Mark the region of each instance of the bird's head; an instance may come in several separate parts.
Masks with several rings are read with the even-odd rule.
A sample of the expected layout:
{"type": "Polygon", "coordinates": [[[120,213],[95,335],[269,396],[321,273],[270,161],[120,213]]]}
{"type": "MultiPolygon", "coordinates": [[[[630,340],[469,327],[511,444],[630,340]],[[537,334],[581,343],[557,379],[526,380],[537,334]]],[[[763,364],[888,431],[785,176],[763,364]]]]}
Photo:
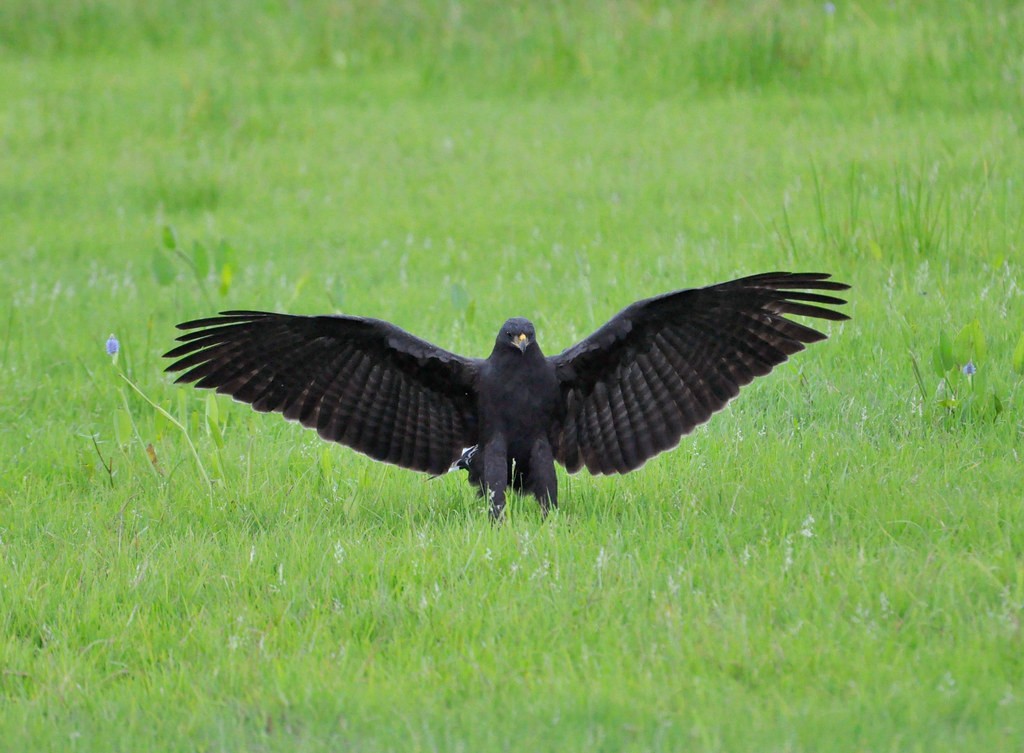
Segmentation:
{"type": "Polygon", "coordinates": [[[499,332],[496,341],[496,346],[506,346],[518,349],[521,353],[525,353],[528,347],[535,342],[535,332],[533,324],[525,318],[518,317],[507,320],[499,332]]]}

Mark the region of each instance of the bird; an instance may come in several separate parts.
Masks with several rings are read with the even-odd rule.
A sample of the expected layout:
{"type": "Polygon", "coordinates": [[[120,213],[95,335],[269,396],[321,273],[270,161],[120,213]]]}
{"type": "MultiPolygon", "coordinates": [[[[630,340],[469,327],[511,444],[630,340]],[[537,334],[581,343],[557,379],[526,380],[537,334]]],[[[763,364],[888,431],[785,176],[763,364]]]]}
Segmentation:
{"type": "Polygon", "coordinates": [[[445,350],[385,320],[340,314],[309,316],[237,309],[178,324],[180,344],[166,353],[168,372],[181,372],[176,381],[226,394],[260,412],[276,412],[334,441],[383,462],[434,475],[462,469],[488,503],[492,519],[502,520],[509,490],[534,495],[544,515],[558,504],[557,462],[572,474],[585,467],[591,474],[626,474],[679,443],[681,437],[709,419],[739,393],[739,389],[827,334],[786,317],[791,315],[837,322],[850,318],[833,307],[847,303],[832,293],[850,288],[825,273],[770,272],[659,295],[630,304],[586,338],[553,357],[542,352],[533,323],[522,317],[509,318],[500,328],[488,358],[470,358],[445,350]]]}

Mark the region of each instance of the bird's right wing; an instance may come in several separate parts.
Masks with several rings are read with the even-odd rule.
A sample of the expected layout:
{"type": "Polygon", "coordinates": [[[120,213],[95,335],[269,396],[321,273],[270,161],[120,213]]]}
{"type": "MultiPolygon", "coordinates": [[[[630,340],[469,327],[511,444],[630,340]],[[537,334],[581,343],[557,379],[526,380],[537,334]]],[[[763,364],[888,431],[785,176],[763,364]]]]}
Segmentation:
{"type": "Polygon", "coordinates": [[[277,412],[318,432],[322,438],[344,444],[381,461],[435,474],[446,472],[465,447],[477,444],[477,420],[474,394],[478,362],[450,353],[381,320],[344,316],[298,316],[252,311],[227,311],[216,317],[186,322],[177,326],[188,332],[177,339],[183,343],[164,355],[177,360],[166,370],[184,372],[176,382],[193,382],[198,388],[213,388],[263,412],[277,412]]]}
{"type": "Polygon", "coordinates": [[[827,274],[777,272],[753,276],[703,288],[678,291],[632,304],[583,341],[552,358],[562,387],[564,418],[551,437],[556,459],[573,473],[585,465],[591,473],[624,473],[639,467],[649,458],[676,445],[680,438],[726,405],[743,386],[804,348],[805,344],[824,339],[824,334],[784,317],[788,314],[832,320],[846,320],[846,314],[815,304],[836,305],[846,303],[842,299],[809,291],[841,291],[850,286],[829,280],[827,274]]]}

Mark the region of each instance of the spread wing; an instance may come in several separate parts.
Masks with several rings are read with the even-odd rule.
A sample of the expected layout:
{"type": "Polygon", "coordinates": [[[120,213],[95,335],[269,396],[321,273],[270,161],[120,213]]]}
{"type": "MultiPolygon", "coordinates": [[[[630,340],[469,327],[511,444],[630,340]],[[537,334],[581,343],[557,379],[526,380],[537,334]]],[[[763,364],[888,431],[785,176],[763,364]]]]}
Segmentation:
{"type": "Polygon", "coordinates": [[[166,370],[185,372],[176,380],[229,395],[261,412],[277,412],[316,431],[325,439],[345,444],[374,458],[411,469],[438,474],[447,471],[465,447],[478,443],[474,383],[479,364],[426,342],[389,323],[372,319],[342,316],[298,316],[250,311],[227,311],[216,317],[178,324],[187,333],[177,338],[182,344],[164,355],[177,360],[166,370]]]}
{"type": "Polygon", "coordinates": [[[785,318],[789,314],[837,321],[848,319],[843,313],[815,304],[840,305],[845,300],[813,291],[841,291],[850,286],[829,280],[827,274],[777,272],[757,275],[699,289],[682,290],[632,304],[583,341],[552,358],[561,384],[565,417],[552,433],[556,459],[573,473],[585,465],[591,473],[628,473],[655,455],[678,444],[680,438],[724,406],[740,389],[810,343],[825,339],[825,334],[785,318]]]}

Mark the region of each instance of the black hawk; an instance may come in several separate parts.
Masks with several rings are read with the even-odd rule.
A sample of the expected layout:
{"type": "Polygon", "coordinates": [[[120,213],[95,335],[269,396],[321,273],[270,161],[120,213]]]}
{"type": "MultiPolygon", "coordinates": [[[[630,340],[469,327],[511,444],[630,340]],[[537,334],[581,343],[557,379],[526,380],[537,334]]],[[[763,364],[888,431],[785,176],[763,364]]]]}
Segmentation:
{"type": "Polygon", "coordinates": [[[584,467],[593,474],[628,473],[669,448],[736,396],[740,388],[826,334],[786,318],[786,314],[837,321],[849,317],[827,306],[845,304],[843,299],[817,291],[842,291],[850,286],[830,280],[829,274],[772,272],[701,288],[681,290],[631,304],[590,336],[555,357],[542,354],[531,321],[511,318],[499,330],[491,355],[484,359],[463,357],[436,346],[382,320],[344,315],[300,316],[254,311],[235,311],[179,324],[181,344],[164,355],[175,360],[167,371],[184,372],[176,380],[229,395],[261,412],[276,412],[317,431],[322,438],[347,445],[375,459],[435,475],[456,468],[468,469],[471,482],[489,499],[492,517],[502,517],[507,487],[536,496],[545,512],[557,503],[556,460],[572,474],[584,467]]]}

